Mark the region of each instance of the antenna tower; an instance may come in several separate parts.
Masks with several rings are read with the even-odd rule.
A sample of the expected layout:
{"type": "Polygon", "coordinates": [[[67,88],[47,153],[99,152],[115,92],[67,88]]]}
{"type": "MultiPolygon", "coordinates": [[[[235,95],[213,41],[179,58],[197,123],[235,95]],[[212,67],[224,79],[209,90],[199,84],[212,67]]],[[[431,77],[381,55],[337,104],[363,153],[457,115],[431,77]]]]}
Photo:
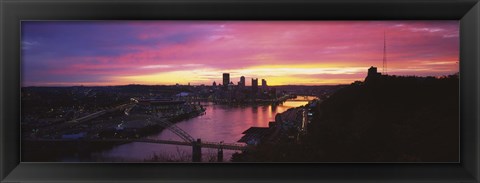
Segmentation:
{"type": "Polygon", "coordinates": [[[384,43],[383,58],[383,67],[382,71],[385,75],[389,74],[387,72],[387,65],[386,50],[386,34],[384,30],[384,43]]]}

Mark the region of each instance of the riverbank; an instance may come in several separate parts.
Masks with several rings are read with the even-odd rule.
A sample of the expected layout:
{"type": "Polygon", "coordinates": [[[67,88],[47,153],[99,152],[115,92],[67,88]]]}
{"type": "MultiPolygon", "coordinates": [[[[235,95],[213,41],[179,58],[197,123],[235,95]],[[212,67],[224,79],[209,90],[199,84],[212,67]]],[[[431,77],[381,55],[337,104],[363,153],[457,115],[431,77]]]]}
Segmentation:
{"type": "Polygon", "coordinates": [[[232,157],[232,161],[237,162],[249,161],[251,159],[255,159],[250,156],[260,154],[267,154],[276,153],[276,152],[268,150],[268,147],[277,146],[295,146],[303,143],[303,139],[307,134],[309,125],[311,121],[317,114],[312,111],[316,106],[320,104],[320,100],[315,99],[302,106],[291,108],[281,113],[276,114],[274,121],[269,122],[268,127],[251,127],[242,133],[245,135],[238,141],[252,146],[248,151],[234,154],[232,157]]]}
{"type": "MultiPolygon", "coordinates": [[[[241,106],[220,105],[212,103],[200,103],[205,109],[205,113],[195,117],[180,119],[173,123],[180,128],[193,137],[202,139],[202,141],[233,143],[237,142],[242,136],[242,132],[253,126],[268,127],[268,123],[275,120],[276,114],[285,112],[289,109],[305,105],[308,102],[302,101],[287,101],[281,105],[241,106]]],[[[130,162],[142,162],[146,160],[152,160],[154,153],[158,156],[169,157],[169,161],[173,159],[183,159],[170,156],[173,155],[178,155],[180,150],[184,154],[191,155],[192,147],[161,144],[140,143],[135,142],[122,144],[117,143],[102,149],[102,145],[81,145],[92,152],[89,156],[88,153],[80,154],[74,152],[75,144],[67,145],[72,151],[65,153],[61,151],[58,153],[51,153],[53,157],[61,157],[52,161],[102,161],[107,162],[111,161],[130,162]]],[[[153,139],[174,140],[182,141],[177,135],[167,130],[161,129],[146,136],[153,139]]],[[[239,151],[224,150],[224,160],[229,161],[235,152],[239,151]]],[[[204,148],[202,153],[206,155],[203,159],[207,162],[209,152],[216,154],[216,149],[208,149],[204,148]]],[[[135,115],[137,111],[133,109],[130,114],[131,118],[136,120],[135,115]]],[[[158,162],[166,159],[164,158],[158,158],[158,162]]],[[[52,148],[45,148],[55,150],[54,143],[52,148]]],[[[128,118],[123,119],[128,121],[128,118]]]]}
{"type": "Polygon", "coordinates": [[[298,96],[294,95],[287,95],[289,94],[276,98],[271,98],[267,99],[263,98],[251,99],[244,99],[240,100],[232,99],[225,99],[205,98],[189,99],[190,101],[201,102],[211,102],[215,104],[223,105],[240,106],[251,106],[272,105],[279,105],[285,102],[290,99],[294,99],[298,96]]]}
{"type": "MultiPolygon", "coordinates": [[[[96,120],[82,125],[74,123],[70,125],[77,125],[77,128],[70,128],[69,132],[75,132],[70,134],[56,135],[56,139],[65,139],[68,141],[49,141],[41,140],[41,137],[33,138],[24,138],[22,152],[23,160],[30,162],[47,161],[93,161],[91,155],[93,153],[100,152],[111,149],[116,146],[126,144],[119,142],[100,142],[98,141],[92,142],[87,139],[109,139],[113,138],[118,139],[129,139],[142,138],[162,132],[166,127],[156,120],[154,120],[152,115],[142,114],[138,111],[129,111],[130,115],[123,115],[123,112],[108,113],[108,116],[103,116],[96,120]],[[63,157],[70,157],[69,159],[64,160],[63,157]],[[91,128],[82,128],[87,125],[91,128]]],[[[182,112],[178,112],[173,115],[165,116],[160,119],[172,124],[185,120],[196,117],[205,113],[205,109],[201,106],[194,106],[189,109],[182,112]]],[[[98,156],[94,161],[99,161],[98,156]]]]}
{"type": "MultiPolygon", "coordinates": [[[[202,141],[216,142],[235,143],[243,136],[242,132],[253,126],[268,127],[268,123],[275,120],[275,115],[286,111],[291,108],[293,108],[307,104],[307,101],[287,101],[281,105],[269,105],[253,106],[249,105],[239,106],[221,105],[210,102],[201,103],[206,109],[206,113],[200,116],[181,121],[175,124],[179,128],[180,128],[193,137],[202,139],[202,141]]],[[[166,155],[171,155],[178,154],[178,149],[191,155],[192,148],[187,146],[179,146],[163,144],[131,143],[114,147],[113,149],[100,152],[106,158],[115,158],[141,161],[144,159],[151,159],[154,153],[166,155]]],[[[176,134],[168,130],[164,130],[159,133],[148,137],[153,139],[174,140],[182,140],[176,134]]],[[[241,151],[224,150],[224,161],[229,161],[234,153],[241,151]]],[[[210,151],[216,155],[216,149],[202,148],[202,154],[208,155],[210,151]]],[[[207,162],[208,156],[201,158],[207,162]]],[[[302,100],[304,96],[299,96],[302,100]]]]}

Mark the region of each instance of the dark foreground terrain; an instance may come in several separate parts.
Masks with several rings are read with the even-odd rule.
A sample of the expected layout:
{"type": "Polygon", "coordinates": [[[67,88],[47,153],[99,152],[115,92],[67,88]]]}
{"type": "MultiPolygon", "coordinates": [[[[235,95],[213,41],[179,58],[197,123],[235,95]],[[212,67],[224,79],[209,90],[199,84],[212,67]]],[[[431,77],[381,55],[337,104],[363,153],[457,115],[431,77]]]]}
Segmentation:
{"type": "Polygon", "coordinates": [[[331,162],[457,162],[459,158],[459,84],[458,75],[452,75],[439,78],[429,77],[409,77],[383,76],[367,77],[365,82],[356,82],[338,91],[324,101],[313,110],[316,114],[309,126],[307,135],[298,143],[261,144],[253,151],[236,155],[232,160],[237,161],[296,162],[300,161],[331,162]]]}

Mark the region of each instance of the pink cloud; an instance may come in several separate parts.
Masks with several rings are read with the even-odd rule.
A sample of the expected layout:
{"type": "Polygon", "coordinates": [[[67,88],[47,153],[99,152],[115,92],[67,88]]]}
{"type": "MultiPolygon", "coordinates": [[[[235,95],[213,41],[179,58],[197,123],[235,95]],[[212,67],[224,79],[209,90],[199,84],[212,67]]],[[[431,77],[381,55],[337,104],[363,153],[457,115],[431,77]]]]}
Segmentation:
{"type": "MultiPolygon", "coordinates": [[[[128,35],[116,35],[115,39],[124,39],[124,37],[134,40],[136,44],[126,44],[114,45],[111,49],[130,50],[124,53],[120,52],[112,55],[97,55],[62,57],[64,61],[60,66],[53,67],[44,71],[55,75],[82,74],[109,76],[126,76],[193,69],[192,66],[222,70],[245,68],[266,65],[311,64],[338,65],[354,67],[363,67],[376,66],[381,67],[383,55],[383,40],[385,31],[387,38],[387,56],[388,64],[392,71],[398,70],[397,74],[412,74],[407,69],[416,67],[429,69],[428,72],[424,71],[413,72],[417,74],[434,73],[442,74],[458,72],[458,66],[454,64],[436,65],[427,63],[459,61],[458,21],[320,21],[186,21],[167,21],[135,22],[124,22],[131,30],[128,35]]],[[[327,77],[337,77],[344,80],[346,76],[332,76],[327,77]]]]}

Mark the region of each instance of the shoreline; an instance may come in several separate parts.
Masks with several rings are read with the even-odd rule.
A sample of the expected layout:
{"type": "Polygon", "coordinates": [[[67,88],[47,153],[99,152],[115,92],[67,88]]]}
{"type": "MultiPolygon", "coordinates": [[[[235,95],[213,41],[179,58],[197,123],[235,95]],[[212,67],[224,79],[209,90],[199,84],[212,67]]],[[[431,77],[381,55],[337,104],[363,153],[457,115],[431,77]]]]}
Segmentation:
{"type": "MultiPolygon", "coordinates": [[[[64,161],[64,157],[70,157],[74,156],[79,158],[72,162],[79,161],[79,162],[96,160],[98,162],[101,158],[91,156],[94,155],[93,154],[112,149],[120,145],[126,144],[128,143],[120,143],[116,142],[106,143],[108,142],[102,143],[94,142],[96,143],[80,142],[73,141],[70,143],[61,143],[61,145],[58,145],[58,143],[44,143],[45,146],[55,147],[60,150],[56,153],[46,154],[52,157],[46,159],[53,159],[53,161],[64,161]],[[80,146],[86,149],[82,151],[85,152],[80,154],[78,150],[74,150],[76,146],[80,146]],[[57,146],[64,146],[67,149],[72,149],[71,151],[67,151],[67,153],[57,146]],[[57,156],[60,155],[61,157],[57,156]]],[[[169,122],[175,124],[183,121],[187,119],[191,119],[202,115],[205,111],[195,114],[191,114],[169,119],[169,122]]],[[[143,133],[139,138],[161,133],[165,128],[158,126],[149,126],[148,129],[157,128],[149,132],[143,133]]],[[[252,105],[248,104],[244,105],[234,105],[216,104],[212,102],[208,102],[212,105],[220,105],[236,107],[243,107],[268,106],[273,104],[264,104],[252,105]]],[[[108,157],[105,157],[105,161],[108,161],[108,157]]],[[[65,161],[70,163],[70,160],[65,161]]],[[[138,158],[141,160],[145,158],[138,158]]],[[[100,162],[104,162],[102,159],[100,162]]],[[[50,147],[46,149],[51,149],[50,147]]],[[[29,157],[28,155],[24,157],[29,157]]]]}

